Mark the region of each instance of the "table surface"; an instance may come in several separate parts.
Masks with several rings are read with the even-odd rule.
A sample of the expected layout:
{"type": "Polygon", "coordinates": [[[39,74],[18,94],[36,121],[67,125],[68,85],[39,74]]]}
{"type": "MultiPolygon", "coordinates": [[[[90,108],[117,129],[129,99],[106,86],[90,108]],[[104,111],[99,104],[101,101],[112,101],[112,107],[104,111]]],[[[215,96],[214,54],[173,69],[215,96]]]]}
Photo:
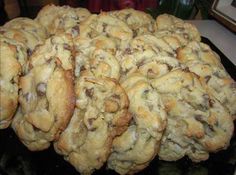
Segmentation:
{"type": "Polygon", "coordinates": [[[220,49],[222,53],[224,53],[227,58],[229,58],[236,66],[236,34],[232,32],[216,21],[214,20],[189,20],[188,22],[192,23],[193,24],[197,27],[201,34],[203,36],[209,39],[213,44],[214,42],[215,46],[220,49]]]}

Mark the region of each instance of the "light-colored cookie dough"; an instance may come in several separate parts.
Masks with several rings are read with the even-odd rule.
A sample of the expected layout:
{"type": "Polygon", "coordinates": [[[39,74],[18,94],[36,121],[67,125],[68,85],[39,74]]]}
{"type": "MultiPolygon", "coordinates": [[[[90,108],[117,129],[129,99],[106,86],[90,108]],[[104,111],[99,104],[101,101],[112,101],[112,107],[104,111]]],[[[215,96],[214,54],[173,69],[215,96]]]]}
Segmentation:
{"type": "Polygon", "coordinates": [[[10,124],[11,122],[17,107],[18,101],[18,85],[19,77],[22,73],[23,71],[23,67],[25,63],[27,58],[25,46],[23,44],[11,39],[5,37],[1,35],[0,36],[0,129],[2,129],[7,128],[10,124]]]}
{"type": "Polygon", "coordinates": [[[122,84],[125,90],[128,95],[130,102],[129,111],[132,116],[132,121],[128,129],[120,136],[116,138],[113,142],[112,148],[112,152],[108,160],[108,168],[114,170],[120,174],[132,174],[142,170],[149,165],[149,164],[156,155],[159,148],[163,132],[166,126],[166,113],[159,94],[153,89],[147,79],[143,75],[139,74],[133,74],[125,80],[122,84]]]}
{"type": "Polygon", "coordinates": [[[117,82],[109,78],[97,78],[85,71],[76,81],[76,108],[69,125],[65,131],[61,135],[58,141],[54,145],[56,151],[64,156],[65,160],[69,161],[81,174],[90,174],[95,170],[101,168],[106,161],[111,151],[112,142],[114,137],[123,133],[129,124],[130,116],[127,112],[129,102],[126,93],[117,82]]]}
{"type": "Polygon", "coordinates": [[[231,117],[227,110],[221,105],[219,101],[209,94],[199,80],[197,75],[186,70],[177,69],[167,74],[152,81],[152,85],[161,96],[168,116],[168,123],[161,142],[160,150],[158,154],[160,159],[168,161],[175,161],[185,156],[186,155],[193,161],[197,162],[205,160],[209,158],[209,152],[216,152],[221,149],[226,149],[229,145],[234,129],[234,125],[231,117]]]}
{"type": "Polygon", "coordinates": [[[28,73],[20,78],[20,92],[19,96],[20,108],[15,118],[13,119],[12,126],[17,135],[25,146],[32,151],[42,150],[47,148],[50,146],[50,142],[57,139],[62,131],[66,128],[74,110],[75,100],[73,80],[74,80],[74,71],[73,73],[74,66],[73,43],[70,35],[57,35],[59,36],[54,36],[46,40],[45,44],[37,48],[30,58],[30,61],[28,73]]]}

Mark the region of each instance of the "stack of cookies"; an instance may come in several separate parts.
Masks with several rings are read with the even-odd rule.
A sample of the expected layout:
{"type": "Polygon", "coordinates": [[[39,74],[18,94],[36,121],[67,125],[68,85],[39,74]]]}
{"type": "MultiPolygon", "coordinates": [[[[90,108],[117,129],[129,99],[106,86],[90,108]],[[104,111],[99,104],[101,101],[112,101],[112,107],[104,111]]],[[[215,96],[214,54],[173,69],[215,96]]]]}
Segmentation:
{"type": "Polygon", "coordinates": [[[31,151],[38,151],[47,149],[52,143],[56,152],[61,155],[69,162],[82,174],[90,174],[105,165],[120,174],[134,174],[144,169],[157,156],[160,160],[175,161],[187,155],[194,163],[208,159],[210,153],[228,148],[234,129],[233,121],[236,117],[236,83],[227,73],[221,63],[219,56],[207,45],[201,42],[201,37],[196,27],[173,16],[165,14],[158,16],[155,21],[149,14],[131,9],[91,14],[87,9],[64,6],[47,5],[40,11],[35,19],[23,18],[17,18],[0,27],[0,82],[1,92],[0,115],[0,129],[11,126],[23,144],[31,151]]]}

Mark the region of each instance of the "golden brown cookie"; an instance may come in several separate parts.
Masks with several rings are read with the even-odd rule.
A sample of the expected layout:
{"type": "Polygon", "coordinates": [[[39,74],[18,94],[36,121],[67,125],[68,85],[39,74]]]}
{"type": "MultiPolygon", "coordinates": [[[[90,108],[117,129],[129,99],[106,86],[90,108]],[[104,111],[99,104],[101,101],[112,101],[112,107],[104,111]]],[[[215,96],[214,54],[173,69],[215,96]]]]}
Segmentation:
{"type": "Polygon", "coordinates": [[[191,160],[197,162],[208,159],[209,155],[209,152],[216,152],[229,146],[229,143],[233,133],[234,125],[231,117],[227,110],[214,97],[210,95],[201,83],[197,75],[186,70],[177,69],[177,70],[172,71],[167,74],[152,81],[152,85],[161,96],[167,112],[168,123],[162,139],[160,149],[158,155],[160,159],[168,161],[175,161],[187,155],[191,160]]]}
{"type": "Polygon", "coordinates": [[[172,36],[176,38],[180,41],[182,45],[186,45],[188,42],[193,40],[196,41],[200,41],[201,39],[200,34],[195,26],[180,19],[174,16],[166,14],[161,14],[163,15],[159,15],[156,19],[156,23],[157,29],[155,33],[155,34],[157,37],[168,36],[172,36]]]}
{"type": "Polygon", "coordinates": [[[68,6],[55,6],[53,3],[42,8],[35,19],[38,22],[46,28],[49,33],[49,34],[53,34],[62,32],[66,32],[70,33],[74,36],[76,36],[80,34],[79,24],[83,21],[89,16],[90,16],[90,12],[87,9],[83,8],[72,8],[68,6]]]}
{"type": "Polygon", "coordinates": [[[36,37],[43,39],[46,39],[48,36],[48,34],[46,30],[41,24],[36,21],[29,18],[23,17],[20,17],[13,19],[8,22],[3,26],[7,28],[15,29],[19,30],[19,29],[32,34],[36,37]]]}
{"type": "Polygon", "coordinates": [[[59,36],[54,36],[46,40],[45,44],[37,48],[30,58],[30,64],[28,73],[20,78],[20,96],[19,94],[20,109],[18,114],[14,119],[12,123],[12,127],[20,139],[27,148],[33,151],[42,150],[49,147],[51,141],[58,139],[59,135],[66,127],[73,113],[75,102],[73,81],[74,79],[74,75],[73,71],[74,67],[73,43],[70,35],[57,35],[59,36]]]}
{"type": "Polygon", "coordinates": [[[105,36],[99,36],[92,39],[80,37],[78,37],[74,39],[75,43],[75,47],[77,52],[76,57],[76,76],[79,76],[80,72],[84,70],[90,71],[94,76],[99,77],[108,77],[113,78],[117,80],[119,80],[120,76],[120,67],[119,63],[114,55],[116,50],[116,44],[112,39],[105,36]]]}
{"type": "Polygon", "coordinates": [[[236,83],[228,74],[221,63],[218,55],[207,45],[203,43],[192,41],[185,47],[178,50],[178,60],[183,64],[189,68],[189,70],[195,73],[200,76],[202,81],[206,86],[209,92],[227,108],[234,119],[236,118],[236,83]]]}
{"type": "Polygon", "coordinates": [[[111,151],[112,140],[116,136],[122,134],[127,127],[130,119],[130,117],[127,112],[129,102],[125,92],[117,82],[109,78],[96,78],[84,71],[82,75],[76,81],[76,108],[72,118],[67,128],[61,135],[58,141],[54,145],[56,151],[64,156],[65,160],[69,161],[81,174],[90,174],[95,170],[101,168],[106,161],[111,151]]]}
{"type": "Polygon", "coordinates": [[[135,37],[138,35],[153,33],[155,30],[155,20],[148,14],[142,11],[135,10],[133,9],[124,9],[120,10],[107,12],[111,15],[123,21],[132,29],[133,33],[133,37],[135,37]]]}
{"type": "Polygon", "coordinates": [[[102,35],[107,36],[114,39],[121,45],[118,45],[122,48],[126,47],[128,43],[132,38],[133,37],[133,33],[126,23],[121,20],[114,17],[104,12],[97,15],[92,15],[87,18],[87,20],[83,21],[80,25],[80,35],[81,37],[92,38],[102,35]]]}
{"type": "Polygon", "coordinates": [[[11,39],[5,37],[1,35],[0,36],[0,129],[2,129],[7,128],[10,124],[17,107],[18,101],[18,83],[19,77],[21,74],[23,70],[23,66],[25,63],[27,58],[25,46],[23,44],[11,39]]]}
{"type": "Polygon", "coordinates": [[[135,38],[130,42],[129,47],[124,50],[120,52],[117,52],[116,56],[121,65],[121,69],[122,79],[125,79],[125,77],[134,72],[139,72],[148,77],[148,78],[152,78],[163,75],[173,69],[179,67],[179,61],[175,58],[176,56],[175,50],[165,40],[161,38],[157,38],[152,35],[140,35],[135,38]]]}
{"type": "Polygon", "coordinates": [[[34,34],[31,32],[26,31],[21,29],[17,29],[4,27],[0,27],[0,33],[6,37],[17,41],[23,43],[27,48],[27,53],[29,57],[32,53],[34,49],[37,45],[40,45],[44,43],[45,39],[46,38],[40,38],[36,33],[34,34]]]}
{"type": "Polygon", "coordinates": [[[147,166],[156,155],[160,145],[162,135],[166,126],[166,113],[159,94],[153,89],[147,79],[143,75],[139,74],[133,74],[125,80],[122,84],[125,90],[128,95],[130,103],[129,110],[132,116],[132,121],[130,125],[126,131],[122,135],[117,137],[113,142],[112,148],[112,152],[108,160],[108,168],[112,169],[121,174],[132,174],[142,170],[147,166]]]}

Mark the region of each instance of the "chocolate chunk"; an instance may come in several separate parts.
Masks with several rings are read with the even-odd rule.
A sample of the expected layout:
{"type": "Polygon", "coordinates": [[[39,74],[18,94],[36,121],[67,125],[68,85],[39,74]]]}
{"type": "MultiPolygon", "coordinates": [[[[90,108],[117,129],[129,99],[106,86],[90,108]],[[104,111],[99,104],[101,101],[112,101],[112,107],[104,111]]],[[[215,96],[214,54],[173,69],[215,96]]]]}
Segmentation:
{"type": "Polygon", "coordinates": [[[112,98],[116,99],[120,99],[120,96],[116,94],[115,94],[111,96],[113,97],[112,98]]]}
{"type": "Polygon", "coordinates": [[[80,72],[87,70],[86,69],[84,65],[80,67],[80,72]]]}
{"type": "Polygon", "coordinates": [[[195,115],[194,117],[197,121],[202,122],[204,121],[202,117],[204,116],[200,115],[195,115]]]}
{"type": "Polygon", "coordinates": [[[126,48],[124,52],[126,54],[131,55],[132,53],[132,52],[130,48],[126,48]]]}
{"type": "Polygon", "coordinates": [[[64,42],[63,47],[66,51],[67,50],[71,50],[71,49],[70,45],[69,45],[65,43],[64,42]]]}
{"type": "Polygon", "coordinates": [[[104,34],[106,31],[106,29],[108,25],[105,23],[102,24],[103,30],[104,34]]]}
{"type": "Polygon", "coordinates": [[[208,83],[211,78],[211,76],[206,76],[205,79],[206,83],[208,83]]]}
{"type": "Polygon", "coordinates": [[[41,82],[43,83],[38,83],[36,87],[36,91],[39,96],[41,96],[45,95],[46,91],[46,83],[45,83],[41,82]]]}
{"type": "Polygon", "coordinates": [[[185,72],[190,72],[189,68],[187,67],[182,70],[185,72]]]}
{"type": "Polygon", "coordinates": [[[28,57],[32,55],[32,50],[28,48],[27,51],[27,53],[28,57]]]}
{"type": "Polygon", "coordinates": [[[27,93],[22,96],[26,99],[26,102],[29,102],[30,101],[31,95],[28,91],[27,93]]]}
{"type": "Polygon", "coordinates": [[[91,98],[92,98],[94,93],[94,89],[92,88],[90,89],[86,89],[85,92],[86,96],[90,97],[91,98]]]}
{"type": "Polygon", "coordinates": [[[145,64],[145,60],[144,59],[142,60],[135,65],[138,67],[138,68],[144,65],[145,64]]]}
{"type": "Polygon", "coordinates": [[[80,29],[78,25],[77,25],[73,27],[72,26],[71,32],[72,30],[72,35],[75,36],[79,35],[80,33],[80,29]]]}
{"type": "Polygon", "coordinates": [[[132,14],[128,14],[125,16],[125,20],[129,20],[128,19],[131,15],[132,14]]]}

